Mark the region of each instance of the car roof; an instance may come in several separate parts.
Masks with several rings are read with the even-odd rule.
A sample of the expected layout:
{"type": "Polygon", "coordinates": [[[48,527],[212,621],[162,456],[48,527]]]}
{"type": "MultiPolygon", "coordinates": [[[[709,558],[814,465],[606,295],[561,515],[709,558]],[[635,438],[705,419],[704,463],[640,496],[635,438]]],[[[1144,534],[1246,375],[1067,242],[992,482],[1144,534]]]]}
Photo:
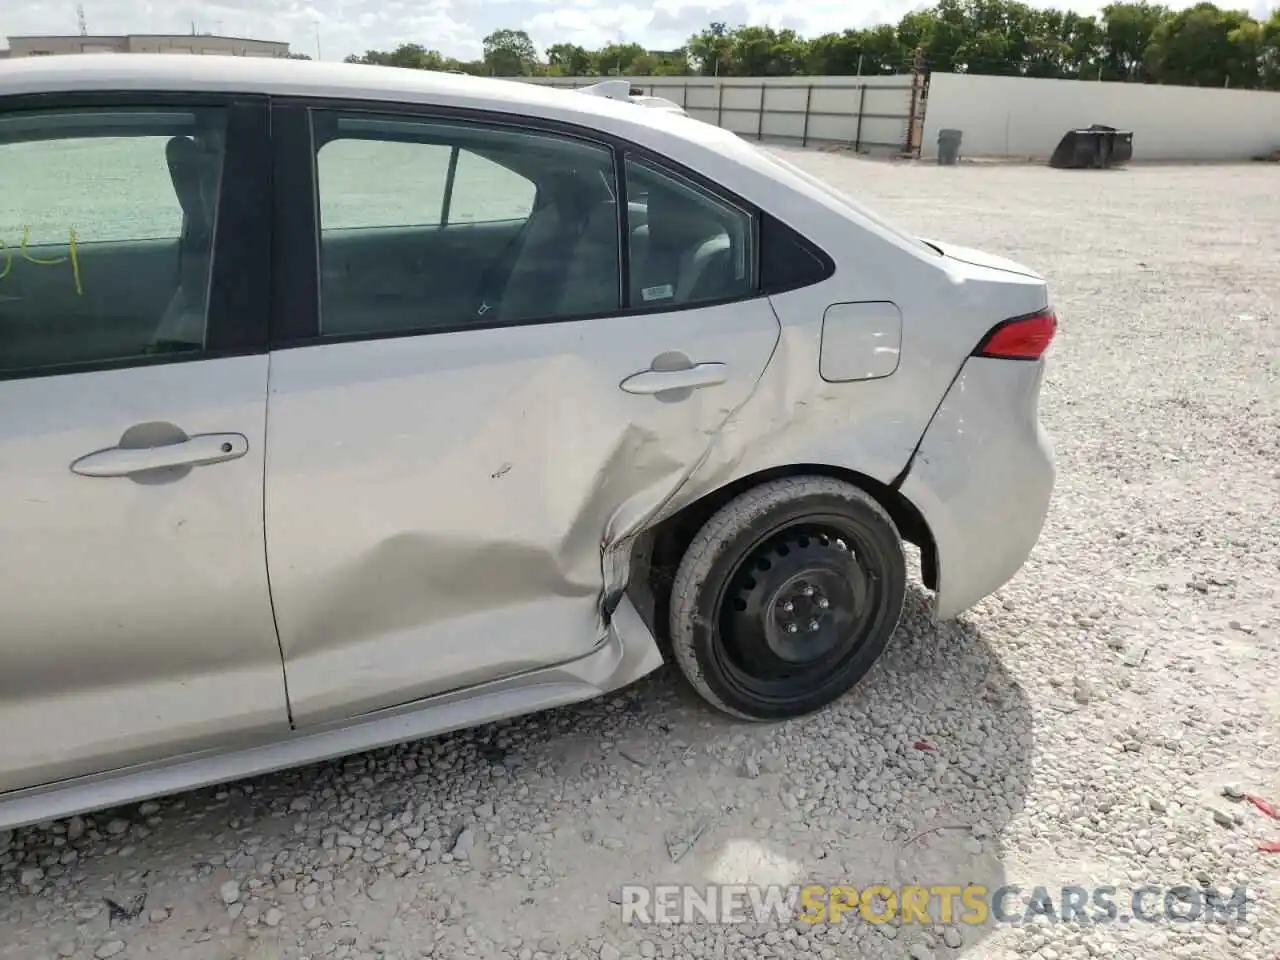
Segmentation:
{"type": "MultiPolygon", "coordinates": [[[[634,104],[574,94],[571,90],[511,80],[392,67],[273,58],[222,56],[182,56],[170,54],[85,54],[0,60],[0,96],[51,92],[122,91],[224,92],[340,99],[394,103],[418,103],[476,109],[579,123],[611,132],[636,131],[645,140],[643,131],[668,127],[666,111],[634,110],[634,104]]],[[[693,140],[737,140],[733,134],[705,125],[693,132],[676,130],[674,135],[693,140]]]]}
{"type": "Polygon", "coordinates": [[[829,187],[820,188],[732,132],[672,110],[638,108],[636,103],[580,94],[572,90],[510,80],[392,67],[276,58],[158,54],[81,54],[0,60],[0,111],[7,96],[62,92],[218,92],[386,103],[414,103],[479,110],[577,124],[631,141],[684,164],[770,210],[777,216],[801,230],[805,217],[792,207],[797,194],[854,219],[899,245],[910,247],[901,231],[887,227],[849,197],[836,202],[829,187]]]}

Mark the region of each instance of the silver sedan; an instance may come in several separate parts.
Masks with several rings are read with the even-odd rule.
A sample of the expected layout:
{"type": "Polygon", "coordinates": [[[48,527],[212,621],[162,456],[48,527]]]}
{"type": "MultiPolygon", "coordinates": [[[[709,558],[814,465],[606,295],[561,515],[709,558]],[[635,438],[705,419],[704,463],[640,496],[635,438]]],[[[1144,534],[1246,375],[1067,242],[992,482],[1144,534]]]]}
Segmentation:
{"type": "Polygon", "coordinates": [[[730,133],[671,112],[510,82],[373,67],[245,59],[87,56],[0,63],[0,173],[23,188],[0,197],[0,811],[0,829],[295,765],[595,697],[673,661],[710,704],[744,719],[771,720],[814,712],[854,687],[886,647],[900,616],[907,576],[904,542],[917,544],[939,618],[953,617],[1009,580],[1035,545],[1055,478],[1037,410],[1045,353],[1057,327],[1042,276],[1002,258],[906,235],[851,199],[730,133]]]}

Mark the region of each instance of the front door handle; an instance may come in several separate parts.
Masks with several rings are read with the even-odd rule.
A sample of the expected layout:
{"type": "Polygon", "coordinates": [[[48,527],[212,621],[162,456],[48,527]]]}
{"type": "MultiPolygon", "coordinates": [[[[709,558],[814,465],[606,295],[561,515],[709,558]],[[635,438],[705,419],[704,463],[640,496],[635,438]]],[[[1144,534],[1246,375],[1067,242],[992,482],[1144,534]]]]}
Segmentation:
{"type": "Polygon", "coordinates": [[[124,477],[159,469],[213,464],[241,458],[248,452],[248,440],[244,435],[236,433],[218,433],[191,436],[185,439],[153,446],[128,447],[119,446],[91,453],[75,461],[70,468],[75,474],[91,477],[124,477]]]}
{"type": "Polygon", "coordinates": [[[722,362],[705,362],[678,369],[658,370],[651,369],[634,374],[621,382],[620,388],[627,392],[640,395],[655,395],[672,391],[686,391],[724,384],[728,378],[728,367],[722,362]]]}

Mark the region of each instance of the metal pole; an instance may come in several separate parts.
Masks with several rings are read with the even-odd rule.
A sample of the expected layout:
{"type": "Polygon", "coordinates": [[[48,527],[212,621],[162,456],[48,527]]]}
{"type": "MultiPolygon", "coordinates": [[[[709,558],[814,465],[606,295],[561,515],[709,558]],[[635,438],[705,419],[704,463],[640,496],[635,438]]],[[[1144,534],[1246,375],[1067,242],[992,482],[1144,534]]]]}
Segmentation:
{"type": "Polygon", "coordinates": [[[922,79],[924,63],[924,52],[922,47],[917,47],[914,53],[912,68],[912,80],[910,90],[910,103],[906,141],[903,151],[904,156],[912,156],[914,152],[915,137],[921,104],[922,79]]]}
{"type": "Polygon", "coordinates": [[[802,146],[807,147],[808,133],[809,127],[811,103],[813,91],[813,85],[812,83],[807,86],[804,115],[803,119],[802,146]]]}
{"type": "Polygon", "coordinates": [[[723,108],[724,88],[723,83],[717,79],[718,96],[717,105],[717,126],[722,126],[723,108]]]}
{"type": "Polygon", "coordinates": [[[681,104],[682,108],[687,110],[688,104],[688,80],[686,79],[682,86],[682,102],[681,104]]]}
{"type": "Polygon", "coordinates": [[[317,61],[322,60],[320,32],[320,29],[318,20],[314,21],[313,22],[315,30],[317,53],[317,61]]]}
{"type": "Polygon", "coordinates": [[[763,123],[766,106],[766,93],[767,89],[765,81],[762,80],[760,87],[759,109],[757,127],[757,140],[762,141],[763,123]]]}
{"type": "Polygon", "coordinates": [[[859,101],[856,125],[855,140],[855,153],[860,151],[860,147],[863,121],[863,115],[865,111],[865,102],[867,89],[866,85],[859,85],[859,101]]]}

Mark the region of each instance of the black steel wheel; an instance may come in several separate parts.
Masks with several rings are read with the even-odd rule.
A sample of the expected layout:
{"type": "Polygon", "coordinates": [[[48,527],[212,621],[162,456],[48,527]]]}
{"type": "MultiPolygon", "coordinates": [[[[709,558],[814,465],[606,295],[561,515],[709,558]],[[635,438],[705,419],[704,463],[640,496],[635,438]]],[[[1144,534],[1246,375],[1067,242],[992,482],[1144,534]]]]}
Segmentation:
{"type": "Polygon", "coordinates": [[[851,484],[821,476],[776,480],[747,491],[715,514],[697,535],[682,560],[673,587],[670,625],[677,662],[694,687],[714,705],[734,715],[757,720],[782,719],[815,711],[850,690],[876,661],[898,623],[905,590],[905,559],[897,528],[875,499],[851,484]]]}

